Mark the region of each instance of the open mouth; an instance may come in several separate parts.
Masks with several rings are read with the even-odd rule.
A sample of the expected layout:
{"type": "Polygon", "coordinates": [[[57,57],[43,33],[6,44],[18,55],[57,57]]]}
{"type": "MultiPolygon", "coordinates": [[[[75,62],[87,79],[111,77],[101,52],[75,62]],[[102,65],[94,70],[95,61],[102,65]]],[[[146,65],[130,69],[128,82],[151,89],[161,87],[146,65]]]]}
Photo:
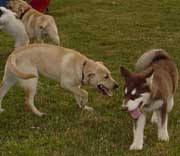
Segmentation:
{"type": "Polygon", "coordinates": [[[104,86],[105,85],[99,84],[97,87],[98,90],[104,95],[111,97],[113,95],[111,90],[104,86]]]}
{"type": "Polygon", "coordinates": [[[138,106],[138,107],[131,111],[128,112],[131,114],[131,115],[133,119],[137,119],[141,116],[142,112],[142,110],[143,102],[141,102],[138,106]]]}

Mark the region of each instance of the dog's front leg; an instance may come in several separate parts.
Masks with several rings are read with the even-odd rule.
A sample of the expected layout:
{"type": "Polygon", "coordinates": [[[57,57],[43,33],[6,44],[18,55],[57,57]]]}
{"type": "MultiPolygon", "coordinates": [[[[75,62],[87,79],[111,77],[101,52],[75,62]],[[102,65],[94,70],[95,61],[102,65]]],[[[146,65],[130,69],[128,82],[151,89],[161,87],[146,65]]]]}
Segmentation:
{"type": "Polygon", "coordinates": [[[82,89],[78,86],[70,86],[67,85],[63,86],[63,87],[70,91],[75,95],[76,101],[80,108],[85,109],[89,111],[93,111],[94,109],[91,107],[87,106],[88,100],[88,92],[82,89]]]}
{"type": "MultiPolygon", "coordinates": [[[[79,108],[84,109],[89,111],[93,111],[95,110],[91,107],[87,106],[88,102],[88,98],[83,98],[79,96],[78,97],[75,93],[75,98],[77,103],[79,107],[79,108]]],[[[85,90],[82,91],[84,91],[88,94],[85,90]]]]}
{"type": "Polygon", "coordinates": [[[132,145],[130,146],[130,150],[142,150],[143,146],[144,129],[144,128],[146,120],[146,114],[144,113],[139,117],[140,118],[136,120],[134,124],[133,130],[134,134],[134,137],[132,145]]]}

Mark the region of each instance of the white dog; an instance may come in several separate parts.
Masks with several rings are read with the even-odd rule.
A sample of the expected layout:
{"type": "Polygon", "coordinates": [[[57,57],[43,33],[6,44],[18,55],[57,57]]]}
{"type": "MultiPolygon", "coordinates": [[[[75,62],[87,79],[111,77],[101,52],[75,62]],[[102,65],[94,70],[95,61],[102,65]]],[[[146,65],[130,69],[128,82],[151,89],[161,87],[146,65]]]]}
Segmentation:
{"type": "Polygon", "coordinates": [[[30,44],[29,43],[29,38],[25,30],[25,28],[21,21],[17,19],[16,18],[15,13],[10,10],[3,7],[0,7],[0,29],[5,32],[6,32],[15,38],[15,48],[26,45],[30,44]]]}

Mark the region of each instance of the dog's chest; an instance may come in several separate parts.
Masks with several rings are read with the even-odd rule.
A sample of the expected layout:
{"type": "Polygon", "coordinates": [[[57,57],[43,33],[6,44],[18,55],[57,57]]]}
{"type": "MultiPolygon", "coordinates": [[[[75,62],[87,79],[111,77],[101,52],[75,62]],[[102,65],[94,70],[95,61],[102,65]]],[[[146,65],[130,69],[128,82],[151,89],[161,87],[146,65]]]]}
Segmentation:
{"type": "Polygon", "coordinates": [[[145,105],[143,109],[143,111],[148,112],[150,112],[161,108],[163,104],[163,100],[159,99],[160,100],[153,100],[148,103],[150,104],[145,105]]]}

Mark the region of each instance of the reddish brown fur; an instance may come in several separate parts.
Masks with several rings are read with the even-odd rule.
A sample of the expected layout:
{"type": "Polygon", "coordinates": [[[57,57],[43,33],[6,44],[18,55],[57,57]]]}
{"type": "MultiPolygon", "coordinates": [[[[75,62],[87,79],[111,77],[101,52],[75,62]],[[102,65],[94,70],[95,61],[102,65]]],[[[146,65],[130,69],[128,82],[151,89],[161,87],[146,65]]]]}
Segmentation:
{"type": "MultiPolygon", "coordinates": [[[[156,100],[160,99],[164,101],[164,103],[161,109],[162,119],[162,123],[164,123],[167,111],[167,98],[172,95],[173,95],[176,89],[178,81],[178,73],[177,68],[173,62],[171,60],[167,53],[164,53],[160,51],[156,51],[156,56],[145,70],[141,71],[137,73],[132,73],[125,69],[126,68],[121,68],[121,72],[123,76],[125,79],[125,85],[128,89],[128,92],[131,92],[134,88],[137,88],[137,90],[142,90],[143,87],[146,83],[146,78],[148,78],[153,72],[153,82],[149,89],[150,89],[151,95],[152,100],[156,100]]],[[[131,95],[127,92],[127,97],[131,95]]],[[[131,98],[133,97],[129,97],[127,98],[131,98]]]]}

